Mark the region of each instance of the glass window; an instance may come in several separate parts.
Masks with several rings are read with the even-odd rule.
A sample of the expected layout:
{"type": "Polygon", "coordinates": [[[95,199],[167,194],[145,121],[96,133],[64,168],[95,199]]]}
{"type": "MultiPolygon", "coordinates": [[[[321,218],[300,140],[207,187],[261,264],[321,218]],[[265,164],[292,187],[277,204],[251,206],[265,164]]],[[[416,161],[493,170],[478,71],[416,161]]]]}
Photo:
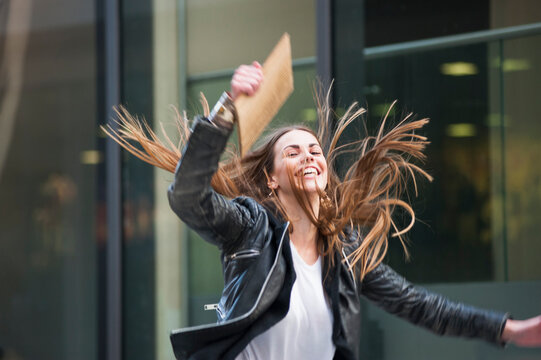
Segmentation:
{"type": "Polygon", "coordinates": [[[6,359],[98,359],[98,249],[103,249],[105,234],[103,226],[103,201],[97,187],[103,179],[97,169],[104,159],[97,138],[97,62],[95,1],[2,1],[0,12],[1,81],[0,102],[0,247],[1,280],[0,299],[0,351],[6,359]]]}
{"type": "MultiPolygon", "coordinates": [[[[541,60],[540,35],[522,38],[366,60],[368,127],[374,130],[392,99],[402,100],[392,115],[396,122],[412,109],[421,117],[430,116],[431,120],[424,132],[431,142],[427,150],[428,160],[424,166],[435,178],[434,183],[426,183],[421,187],[419,198],[413,201],[419,219],[410,234],[412,261],[405,264],[402,249],[395,242],[391,247],[388,262],[411,281],[429,283],[428,288],[451,299],[476,306],[510,313],[516,318],[528,318],[538,313],[537,299],[541,294],[541,279],[538,265],[540,218],[539,182],[541,178],[539,161],[535,160],[540,150],[540,128],[535,111],[536,97],[541,78],[541,72],[535,64],[541,60]]],[[[365,302],[363,307],[364,317],[361,341],[363,357],[381,359],[408,359],[431,358],[446,359],[469,358],[514,359],[540,356],[540,349],[507,348],[504,352],[484,342],[438,337],[396,318],[365,302]]]]}
{"type": "Polygon", "coordinates": [[[221,1],[217,0],[186,0],[187,64],[187,73],[191,75],[226,69],[232,69],[243,63],[249,63],[254,59],[261,61],[265,59],[271,48],[280,38],[285,31],[291,35],[292,49],[292,57],[301,58],[315,56],[315,2],[311,0],[299,0],[295,1],[281,0],[268,1],[254,0],[221,1]]]}
{"type": "MultiPolygon", "coordinates": [[[[168,335],[171,330],[182,326],[183,306],[183,275],[182,245],[184,241],[181,236],[183,230],[180,222],[169,208],[166,193],[167,187],[174,176],[143,162],[128,153],[124,153],[122,171],[123,189],[123,356],[127,359],[169,359],[173,355],[168,335]]],[[[132,114],[145,118],[156,133],[161,134],[161,123],[168,130],[168,134],[174,138],[176,131],[171,125],[174,118],[170,106],[179,104],[179,62],[178,6],[177,1],[161,0],[137,0],[124,3],[122,9],[122,102],[132,114]]]]}
{"type": "MultiPolygon", "coordinates": [[[[472,1],[462,0],[442,2],[433,2],[421,0],[410,1],[398,0],[365,0],[365,18],[366,46],[369,47],[431,38],[506,27],[533,23],[541,21],[541,13],[535,0],[484,0],[472,1]]],[[[361,27],[361,18],[358,23],[361,27]]]]}
{"type": "Polygon", "coordinates": [[[541,127],[536,109],[541,81],[541,69],[538,65],[541,61],[541,35],[512,40],[503,42],[502,80],[504,85],[503,94],[503,115],[504,138],[503,143],[505,164],[504,168],[505,180],[504,188],[506,249],[507,265],[507,279],[512,280],[541,280],[541,269],[538,256],[541,252],[541,243],[538,238],[541,231],[541,165],[537,156],[541,153],[541,127]]]}
{"type": "Polygon", "coordinates": [[[431,142],[426,152],[429,160],[423,165],[434,177],[434,182],[421,184],[419,199],[411,191],[410,197],[416,205],[418,222],[409,235],[414,262],[405,264],[401,246],[393,246],[390,255],[392,262],[412,280],[424,282],[493,280],[494,267],[502,262],[494,261],[494,248],[502,246],[501,242],[493,241],[491,203],[493,198],[491,184],[492,171],[491,158],[499,155],[490,153],[492,131],[500,132],[487,122],[490,116],[489,87],[489,44],[481,44],[371,60],[366,61],[368,119],[369,127],[374,131],[393,99],[400,99],[392,114],[395,123],[410,111],[415,111],[418,118],[428,117],[432,119],[423,132],[431,142]]]}
{"type": "MultiPolygon", "coordinates": [[[[123,193],[123,333],[123,356],[127,359],[152,359],[155,355],[155,260],[156,244],[154,236],[155,220],[154,216],[155,206],[153,167],[124,152],[122,169],[123,193]]],[[[153,119],[153,75],[152,71],[153,51],[152,2],[145,0],[123,3],[122,12],[122,51],[123,55],[122,72],[122,103],[126,104],[130,112],[146,118],[152,123],[153,119]]]]}
{"type": "Polygon", "coordinates": [[[366,0],[366,26],[366,46],[368,47],[457,34],[488,29],[490,25],[489,16],[490,0],[482,0],[474,1],[462,0],[443,2],[433,2],[421,0],[410,1],[396,0],[366,0]]]}
{"type": "Polygon", "coordinates": [[[404,264],[401,246],[391,246],[390,261],[412,280],[423,282],[496,280],[520,280],[541,279],[535,266],[537,245],[535,241],[539,212],[535,195],[539,176],[535,160],[538,132],[532,105],[539,73],[534,65],[540,53],[536,41],[539,36],[521,39],[479,44],[377,59],[368,60],[366,69],[367,83],[366,89],[370,128],[375,128],[392,100],[401,99],[392,116],[397,120],[411,109],[421,117],[431,117],[425,131],[431,143],[427,150],[428,159],[425,166],[435,178],[432,184],[423,184],[419,199],[413,199],[417,206],[418,223],[410,234],[414,262],[404,264]],[[504,59],[499,60],[503,45],[504,59]],[[533,192],[524,192],[525,186],[533,192]]]}

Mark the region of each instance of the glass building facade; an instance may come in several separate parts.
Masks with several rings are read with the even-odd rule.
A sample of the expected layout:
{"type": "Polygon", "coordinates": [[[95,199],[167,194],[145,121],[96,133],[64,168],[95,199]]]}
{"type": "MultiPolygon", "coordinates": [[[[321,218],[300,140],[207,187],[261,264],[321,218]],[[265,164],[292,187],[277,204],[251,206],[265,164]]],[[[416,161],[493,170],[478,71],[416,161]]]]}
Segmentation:
{"type": "MultiPolygon", "coordinates": [[[[316,114],[312,93],[314,79],[335,79],[332,102],[338,113],[355,100],[367,108],[367,131],[374,131],[392,101],[400,100],[390,115],[395,122],[410,112],[432,119],[424,131],[431,142],[424,167],[434,176],[434,182],[421,184],[418,198],[409,193],[419,220],[409,234],[411,261],[406,261],[399,244],[392,243],[386,262],[412,281],[462,302],[512,313],[518,319],[538,314],[541,295],[541,241],[541,167],[537,157],[541,152],[541,126],[535,114],[541,88],[541,5],[535,0],[494,0],[442,2],[391,0],[338,1],[184,0],[54,0],[10,0],[0,3],[0,274],[0,359],[173,359],[168,332],[179,327],[215,322],[217,316],[202,305],[218,301],[223,285],[218,251],[183,225],[169,209],[165,192],[174,175],[153,168],[109,144],[99,129],[111,116],[111,105],[122,103],[133,113],[145,117],[156,130],[163,125],[169,134],[175,134],[173,106],[187,111],[189,117],[200,112],[199,98],[201,91],[212,104],[227,87],[234,68],[240,64],[263,60],[284,31],[291,34],[295,90],[270,126],[301,122],[315,127],[316,114]]],[[[367,302],[363,305],[362,359],[532,359],[541,357],[540,349],[498,348],[482,342],[438,337],[386,314],[367,302]]],[[[352,138],[365,135],[360,127],[345,135],[352,138]]]]}

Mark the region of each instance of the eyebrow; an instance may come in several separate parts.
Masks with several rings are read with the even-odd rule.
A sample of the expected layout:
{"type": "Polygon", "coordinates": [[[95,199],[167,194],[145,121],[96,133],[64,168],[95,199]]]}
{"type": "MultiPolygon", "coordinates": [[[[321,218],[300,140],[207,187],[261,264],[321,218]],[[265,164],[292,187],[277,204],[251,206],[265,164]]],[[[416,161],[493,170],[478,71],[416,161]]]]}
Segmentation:
{"type": "MultiPolygon", "coordinates": [[[[289,148],[300,149],[300,146],[296,144],[292,144],[284,147],[283,150],[284,151],[289,148]]],[[[317,143],[312,143],[307,146],[310,148],[315,146],[319,147],[321,146],[317,143]]]]}

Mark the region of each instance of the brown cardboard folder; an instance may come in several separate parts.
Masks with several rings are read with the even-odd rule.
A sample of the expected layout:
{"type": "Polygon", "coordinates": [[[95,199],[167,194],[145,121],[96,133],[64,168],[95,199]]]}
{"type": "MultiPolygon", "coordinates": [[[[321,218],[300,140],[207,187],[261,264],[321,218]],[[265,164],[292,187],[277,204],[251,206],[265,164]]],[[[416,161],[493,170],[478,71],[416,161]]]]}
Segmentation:
{"type": "Polygon", "coordinates": [[[246,154],[281,107],[293,90],[293,80],[290,39],[289,34],[285,33],[265,61],[262,67],[263,71],[264,79],[256,93],[252,96],[241,95],[235,101],[238,117],[238,127],[239,145],[242,157],[246,154]]]}

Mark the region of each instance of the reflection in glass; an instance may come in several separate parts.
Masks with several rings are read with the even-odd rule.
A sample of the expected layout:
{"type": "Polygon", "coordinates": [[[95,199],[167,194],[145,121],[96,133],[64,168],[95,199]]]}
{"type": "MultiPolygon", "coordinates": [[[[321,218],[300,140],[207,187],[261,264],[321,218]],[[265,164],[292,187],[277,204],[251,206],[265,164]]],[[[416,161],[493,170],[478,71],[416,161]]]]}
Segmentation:
{"type": "Polygon", "coordinates": [[[91,1],[38,1],[17,0],[1,3],[0,16],[4,21],[0,30],[1,61],[0,122],[0,260],[2,268],[0,275],[0,350],[6,359],[96,359],[98,350],[97,329],[97,223],[98,195],[96,191],[98,177],[97,166],[101,161],[96,134],[96,78],[95,3],[91,1]]]}
{"type": "Polygon", "coordinates": [[[493,242],[491,231],[491,164],[490,141],[491,129],[487,123],[489,117],[488,80],[488,55],[487,44],[480,44],[436,51],[424,52],[367,61],[367,88],[374,90],[367,95],[369,129],[374,129],[393,99],[399,99],[398,106],[393,115],[396,122],[409,111],[414,111],[420,117],[430,117],[431,121],[424,131],[431,143],[427,150],[428,160],[425,166],[435,178],[432,184],[422,184],[418,200],[411,191],[411,199],[417,204],[418,223],[409,235],[414,262],[405,265],[401,246],[392,246],[390,257],[391,263],[412,280],[424,282],[492,280],[494,271],[493,248],[502,244],[493,242]]]}
{"type": "MultiPolygon", "coordinates": [[[[541,61],[540,36],[427,51],[367,61],[367,101],[369,113],[368,124],[373,130],[391,100],[399,98],[404,110],[394,112],[397,121],[411,109],[421,117],[430,116],[431,120],[425,131],[431,143],[427,151],[428,161],[424,166],[435,176],[435,182],[421,186],[419,199],[413,200],[419,221],[410,233],[412,261],[405,264],[400,246],[392,246],[388,262],[413,282],[430,283],[429,288],[453,299],[480,307],[510,312],[515,318],[526,318],[538,312],[538,300],[541,295],[539,258],[540,248],[538,238],[541,214],[539,185],[541,177],[539,162],[541,128],[535,112],[541,75],[535,64],[541,61]]],[[[363,309],[364,315],[362,345],[363,357],[377,359],[455,359],[462,358],[519,359],[539,357],[539,349],[506,348],[505,352],[483,342],[437,337],[391,316],[365,302],[363,309]]]]}
{"type": "Polygon", "coordinates": [[[538,237],[541,232],[541,164],[538,157],[541,152],[541,125],[536,104],[539,104],[539,84],[541,84],[541,36],[533,36],[525,38],[505,41],[503,45],[504,56],[502,66],[504,87],[503,98],[505,139],[504,144],[505,172],[505,196],[508,275],[509,280],[526,280],[541,279],[541,267],[539,263],[539,254],[541,254],[541,242],[538,237]]]}

